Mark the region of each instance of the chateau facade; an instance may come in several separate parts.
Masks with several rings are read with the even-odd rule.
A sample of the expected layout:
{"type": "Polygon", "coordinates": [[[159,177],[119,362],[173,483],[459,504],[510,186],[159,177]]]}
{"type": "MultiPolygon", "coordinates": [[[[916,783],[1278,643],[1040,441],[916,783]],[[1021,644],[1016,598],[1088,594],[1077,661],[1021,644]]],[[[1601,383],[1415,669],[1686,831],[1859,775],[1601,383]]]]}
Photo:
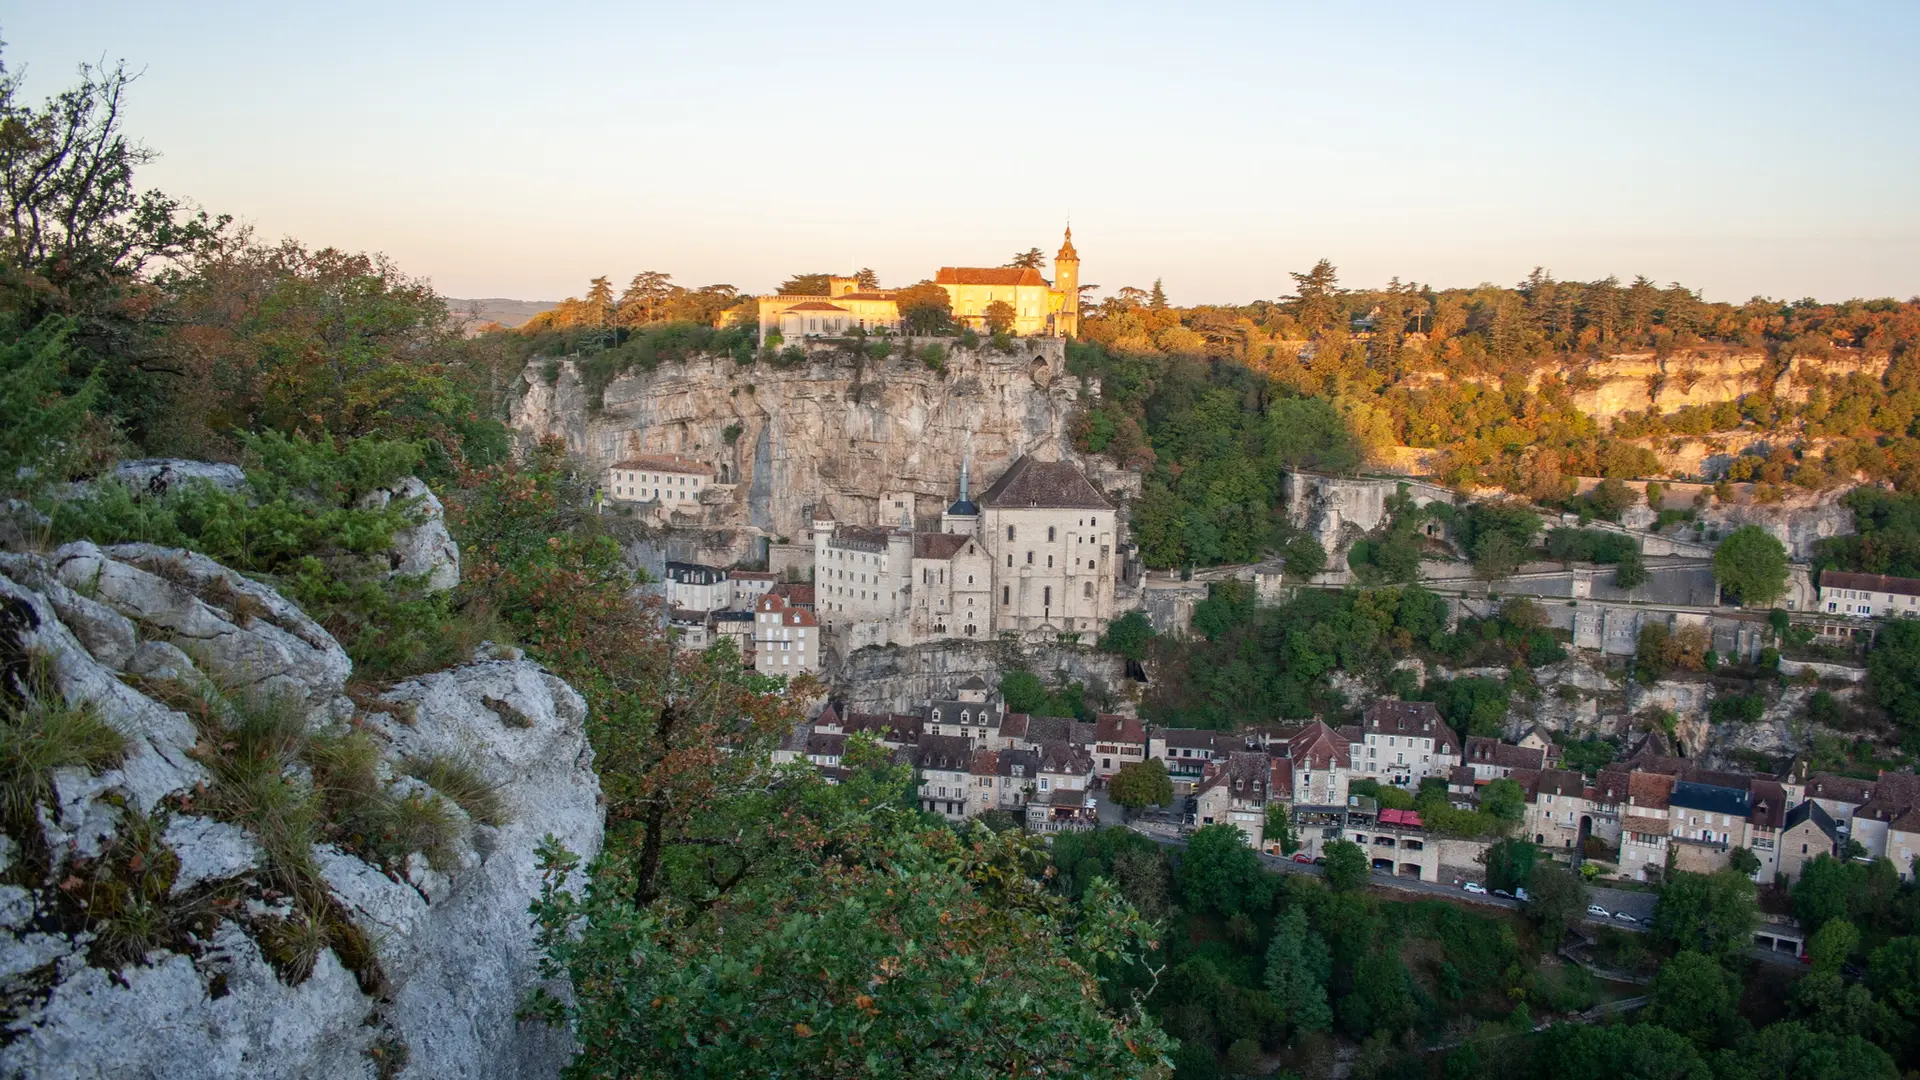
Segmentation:
{"type": "Polygon", "coordinates": [[[816,508],[813,533],[817,609],[823,626],[847,637],[847,647],[953,638],[980,639],[1003,633],[1075,633],[1090,641],[1114,617],[1117,511],[1074,463],[1040,461],[1028,456],[1017,459],[975,503],[970,496],[970,462],[963,463],[958,496],[941,516],[939,532],[917,532],[907,514],[897,527],[853,525],[834,521],[825,505],[816,508]]]}
{"type": "MultiPolygon", "coordinates": [[[[948,293],[954,320],[958,325],[976,330],[987,328],[987,307],[996,302],[1006,302],[1014,311],[1013,333],[1023,336],[1047,335],[1077,338],[1080,320],[1079,259],[1068,228],[1054,261],[1055,279],[1050,282],[1034,267],[941,267],[932,281],[948,293]]],[[[895,290],[863,289],[854,277],[830,277],[827,295],[779,294],[758,298],[759,329],[762,342],[775,332],[788,341],[817,336],[837,336],[857,330],[897,332],[902,328],[895,290]]]]}

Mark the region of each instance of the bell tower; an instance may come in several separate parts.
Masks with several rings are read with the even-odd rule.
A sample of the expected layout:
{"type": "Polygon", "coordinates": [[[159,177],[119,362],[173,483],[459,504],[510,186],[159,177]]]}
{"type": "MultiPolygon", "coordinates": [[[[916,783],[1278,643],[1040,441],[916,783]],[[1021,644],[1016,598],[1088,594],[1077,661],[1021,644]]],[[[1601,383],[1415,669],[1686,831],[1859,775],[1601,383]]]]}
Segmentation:
{"type": "Polygon", "coordinates": [[[1079,258],[1071,240],[1071,227],[1067,226],[1062,247],[1057,252],[1054,263],[1055,277],[1054,289],[1062,294],[1061,306],[1055,316],[1055,331],[1060,336],[1077,339],[1080,319],[1079,258]]]}

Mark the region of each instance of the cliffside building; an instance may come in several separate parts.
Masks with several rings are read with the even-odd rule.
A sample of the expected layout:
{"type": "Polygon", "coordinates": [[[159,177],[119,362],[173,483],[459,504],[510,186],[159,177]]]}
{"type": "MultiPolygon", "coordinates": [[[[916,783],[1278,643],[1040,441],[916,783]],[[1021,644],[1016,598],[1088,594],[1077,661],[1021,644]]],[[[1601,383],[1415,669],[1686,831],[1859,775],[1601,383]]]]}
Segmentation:
{"type": "Polygon", "coordinates": [[[970,460],[963,462],[958,495],[941,516],[941,532],[916,531],[905,511],[898,526],[862,526],[835,521],[823,503],[816,507],[813,525],[816,607],[823,625],[840,636],[847,651],[868,645],[901,644],[950,638],[984,639],[1004,632],[1097,635],[1114,615],[1117,512],[1076,464],[1023,457],[1015,461],[976,504],[970,496],[970,460]]]}
{"type": "MultiPolygon", "coordinates": [[[[1055,280],[1050,282],[1034,267],[941,267],[932,281],[948,293],[955,322],[967,328],[985,329],[987,309],[994,302],[1006,302],[1014,311],[1013,333],[1023,336],[1047,335],[1076,338],[1080,320],[1079,259],[1068,228],[1055,260],[1055,280]]],[[[760,338],[762,342],[775,332],[789,342],[808,337],[839,336],[855,330],[898,332],[902,326],[895,290],[863,290],[855,278],[831,277],[826,295],[779,294],[758,298],[760,338]]]]}

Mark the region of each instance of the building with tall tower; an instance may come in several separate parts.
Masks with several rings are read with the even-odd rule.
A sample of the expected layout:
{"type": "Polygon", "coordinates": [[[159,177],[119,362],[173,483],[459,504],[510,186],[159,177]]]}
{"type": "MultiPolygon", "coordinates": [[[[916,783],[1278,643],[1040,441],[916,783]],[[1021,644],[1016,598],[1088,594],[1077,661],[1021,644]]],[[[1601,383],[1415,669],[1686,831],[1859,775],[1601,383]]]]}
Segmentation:
{"type": "MultiPolygon", "coordinates": [[[[1068,228],[1055,260],[1055,280],[1049,282],[1037,268],[1016,266],[994,267],[940,267],[932,281],[948,293],[954,321],[963,328],[985,329],[987,309],[996,302],[1006,304],[1013,312],[1012,332],[1021,336],[1077,337],[1080,325],[1079,260],[1068,228]]],[[[776,333],[787,342],[810,337],[835,337],[858,331],[900,332],[901,324],[895,290],[863,289],[855,278],[829,277],[826,295],[786,294],[759,297],[759,329],[764,342],[776,333]]]]}
{"type": "Polygon", "coordinates": [[[1059,302],[1053,316],[1052,333],[1058,337],[1078,338],[1080,311],[1079,273],[1079,259],[1071,238],[1071,227],[1067,226],[1063,243],[1055,257],[1053,291],[1059,302]]]}

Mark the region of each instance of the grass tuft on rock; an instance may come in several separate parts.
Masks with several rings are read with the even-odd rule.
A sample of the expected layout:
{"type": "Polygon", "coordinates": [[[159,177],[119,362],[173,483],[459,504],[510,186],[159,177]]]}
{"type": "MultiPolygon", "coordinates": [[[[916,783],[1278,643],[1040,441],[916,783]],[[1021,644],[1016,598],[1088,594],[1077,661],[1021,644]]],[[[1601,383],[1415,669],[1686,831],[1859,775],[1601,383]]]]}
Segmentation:
{"type": "Polygon", "coordinates": [[[446,755],[435,755],[428,757],[408,756],[401,763],[401,771],[424,782],[460,806],[475,823],[498,827],[509,819],[496,786],[489,783],[470,762],[446,755]]]}
{"type": "Polygon", "coordinates": [[[126,736],[98,716],[90,704],[69,704],[55,686],[46,657],[30,655],[24,685],[9,688],[0,698],[0,825],[14,839],[30,846],[40,840],[36,808],[53,800],[52,771],[67,767],[81,767],[95,773],[121,764],[129,747],[126,736]]]}

